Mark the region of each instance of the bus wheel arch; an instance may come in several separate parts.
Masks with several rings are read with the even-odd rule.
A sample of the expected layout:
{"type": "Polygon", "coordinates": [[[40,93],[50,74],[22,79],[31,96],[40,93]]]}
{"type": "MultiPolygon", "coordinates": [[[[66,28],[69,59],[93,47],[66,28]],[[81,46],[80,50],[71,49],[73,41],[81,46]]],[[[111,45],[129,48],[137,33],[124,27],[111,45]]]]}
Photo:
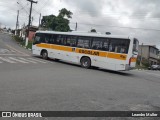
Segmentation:
{"type": "Polygon", "coordinates": [[[46,49],[42,49],[41,52],[41,54],[39,55],[41,55],[43,59],[48,59],[48,51],[46,49]]]}
{"type": "Polygon", "coordinates": [[[85,68],[89,69],[91,66],[91,61],[90,57],[86,56],[82,56],[80,60],[80,63],[83,68],[85,68]]]}

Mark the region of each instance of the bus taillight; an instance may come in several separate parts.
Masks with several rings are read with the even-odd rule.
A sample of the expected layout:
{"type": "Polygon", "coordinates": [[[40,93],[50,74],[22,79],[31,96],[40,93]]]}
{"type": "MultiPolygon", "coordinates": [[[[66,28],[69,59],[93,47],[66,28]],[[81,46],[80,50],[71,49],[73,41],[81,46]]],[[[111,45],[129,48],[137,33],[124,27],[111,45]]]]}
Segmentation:
{"type": "Polygon", "coordinates": [[[132,56],[129,60],[129,65],[131,65],[132,56]]]}

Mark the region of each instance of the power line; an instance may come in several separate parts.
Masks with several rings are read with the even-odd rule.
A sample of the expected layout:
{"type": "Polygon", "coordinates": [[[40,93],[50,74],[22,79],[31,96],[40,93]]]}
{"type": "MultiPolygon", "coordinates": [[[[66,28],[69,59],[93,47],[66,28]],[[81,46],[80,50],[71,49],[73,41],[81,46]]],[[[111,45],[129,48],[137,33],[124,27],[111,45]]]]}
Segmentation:
{"type": "MultiPolygon", "coordinates": [[[[124,17],[126,17],[126,19],[134,20],[143,21],[147,21],[145,20],[150,21],[160,21],[160,18],[148,17],[143,17],[135,18],[131,16],[122,16],[124,15],[120,16],[109,16],[99,15],[98,17],[104,18],[110,20],[118,20],[124,17]]],[[[96,18],[97,20],[97,16],[85,16],[85,18],[90,18],[91,19],[96,18]]],[[[77,13],[75,14],[81,16],[82,16],[81,14],[77,13]]],[[[85,14],[83,14],[84,17],[85,14]]],[[[73,13],[73,15],[74,15],[74,14],[73,13]]],[[[88,15],[88,14],[87,13],[87,15],[88,15]]]]}
{"type": "Polygon", "coordinates": [[[25,12],[29,15],[28,11],[25,9],[23,5],[21,5],[18,1],[17,4],[19,4],[22,8],[23,10],[24,8],[25,12]]]}
{"type": "MultiPolygon", "coordinates": [[[[82,23],[78,23],[79,24],[84,25],[97,26],[101,26],[110,27],[123,28],[130,29],[134,29],[147,30],[156,31],[160,31],[160,29],[154,29],[144,28],[140,28],[128,27],[114,26],[102,25],[94,24],[82,23]]],[[[72,24],[76,24],[76,23],[70,22],[72,24]]]]}

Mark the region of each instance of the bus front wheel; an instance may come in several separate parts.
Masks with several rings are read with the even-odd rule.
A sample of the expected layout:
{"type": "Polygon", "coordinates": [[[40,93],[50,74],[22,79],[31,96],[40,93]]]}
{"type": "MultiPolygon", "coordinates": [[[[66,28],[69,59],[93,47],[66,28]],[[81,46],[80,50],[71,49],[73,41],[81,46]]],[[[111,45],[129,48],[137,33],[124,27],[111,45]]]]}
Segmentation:
{"type": "Polygon", "coordinates": [[[42,50],[42,58],[46,60],[48,59],[48,53],[45,49],[43,52],[42,50]]]}
{"type": "Polygon", "coordinates": [[[90,58],[86,57],[83,57],[80,62],[82,67],[85,68],[89,69],[91,66],[91,62],[90,58]]]}

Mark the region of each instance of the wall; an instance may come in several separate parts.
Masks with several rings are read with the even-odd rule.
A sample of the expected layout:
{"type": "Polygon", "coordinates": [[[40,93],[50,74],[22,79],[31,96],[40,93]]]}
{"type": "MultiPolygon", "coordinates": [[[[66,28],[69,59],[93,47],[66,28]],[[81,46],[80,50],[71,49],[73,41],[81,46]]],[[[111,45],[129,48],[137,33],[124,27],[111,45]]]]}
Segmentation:
{"type": "Polygon", "coordinates": [[[31,41],[32,41],[35,34],[35,32],[31,31],[29,31],[29,35],[28,40],[31,41]]]}
{"type": "Polygon", "coordinates": [[[140,44],[139,49],[139,54],[141,57],[141,46],[142,48],[142,54],[143,52],[142,56],[143,58],[148,59],[149,57],[149,46],[143,46],[143,48],[140,44]]]}

